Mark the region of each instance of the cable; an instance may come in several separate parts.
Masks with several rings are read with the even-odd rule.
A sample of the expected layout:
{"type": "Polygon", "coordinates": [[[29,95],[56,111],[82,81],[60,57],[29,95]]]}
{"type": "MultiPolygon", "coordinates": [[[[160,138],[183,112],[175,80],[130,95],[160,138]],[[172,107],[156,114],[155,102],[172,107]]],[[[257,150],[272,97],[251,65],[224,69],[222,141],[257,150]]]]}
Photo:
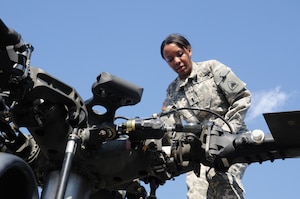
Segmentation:
{"type": "Polygon", "coordinates": [[[160,117],[171,114],[172,113],[177,112],[181,110],[194,110],[207,112],[215,116],[220,119],[227,125],[230,130],[230,132],[234,133],[233,132],[233,130],[231,126],[225,118],[220,115],[219,114],[207,109],[196,108],[186,107],[182,107],[184,108],[179,108],[173,109],[169,111],[165,112],[163,112],[158,116],[160,117]]]}

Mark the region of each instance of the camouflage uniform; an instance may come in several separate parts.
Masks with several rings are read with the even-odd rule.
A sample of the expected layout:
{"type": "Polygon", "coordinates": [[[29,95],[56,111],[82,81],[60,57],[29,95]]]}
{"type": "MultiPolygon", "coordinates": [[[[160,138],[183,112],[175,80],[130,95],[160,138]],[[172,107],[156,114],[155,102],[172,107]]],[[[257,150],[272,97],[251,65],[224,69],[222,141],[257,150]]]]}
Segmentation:
{"type": "MultiPolygon", "coordinates": [[[[209,61],[193,63],[191,75],[187,79],[182,80],[178,77],[170,84],[167,90],[167,96],[164,103],[164,110],[168,110],[175,107],[178,108],[187,107],[208,109],[217,113],[225,118],[229,122],[234,133],[242,133],[247,131],[244,121],[245,116],[251,102],[251,94],[246,88],[244,83],[232,72],[230,68],[215,60],[209,60],[209,61]]],[[[187,173],[187,182],[188,190],[187,197],[190,199],[213,198],[243,198],[244,191],[241,183],[241,179],[248,164],[239,164],[232,165],[226,173],[220,172],[215,172],[213,168],[201,165],[200,177],[198,177],[192,172],[187,173]]],[[[222,126],[223,130],[228,130],[228,128],[221,119],[216,118],[210,114],[204,112],[188,110],[182,110],[180,118],[188,122],[199,122],[209,120],[213,120],[217,125],[222,126]]],[[[178,118],[178,116],[170,114],[165,122],[173,125],[178,118]]]]}

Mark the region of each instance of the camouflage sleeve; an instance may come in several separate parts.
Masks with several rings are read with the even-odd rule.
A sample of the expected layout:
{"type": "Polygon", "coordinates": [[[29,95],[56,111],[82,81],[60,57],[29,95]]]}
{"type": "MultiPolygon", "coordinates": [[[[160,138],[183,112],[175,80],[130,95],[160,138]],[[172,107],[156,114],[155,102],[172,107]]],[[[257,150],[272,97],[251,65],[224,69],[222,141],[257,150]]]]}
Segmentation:
{"type": "MultiPolygon", "coordinates": [[[[244,121],[247,112],[250,107],[251,101],[251,95],[250,91],[246,88],[246,84],[236,76],[232,70],[228,67],[217,61],[215,61],[214,74],[214,78],[216,83],[224,94],[229,104],[230,105],[226,114],[225,115],[225,119],[229,121],[230,124],[233,129],[234,133],[237,133],[245,128],[246,131],[246,127],[244,121]]],[[[224,125],[224,129],[228,130],[228,126],[227,129],[224,125]]]]}
{"type": "MultiPolygon", "coordinates": [[[[179,120],[180,122],[180,116],[178,114],[173,113],[165,115],[160,118],[166,125],[171,126],[175,125],[176,122],[177,124],[179,120]]],[[[162,108],[162,113],[164,113],[168,112],[174,108],[175,108],[175,104],[174,104],[172,99],[167,91],[166,97],[163,103],[162,108]]]]}
{"type": "Polygon", "coordinates": [[[251,102],[251,95],[249,91],[245,88],[239,93],[238,94],[236,98],[232,103],[227,112],[225,116],[225,120],[226,118],[236,134],[242,131],[247,131],[244,121],[246,114],[250,106],[251,102]]]}

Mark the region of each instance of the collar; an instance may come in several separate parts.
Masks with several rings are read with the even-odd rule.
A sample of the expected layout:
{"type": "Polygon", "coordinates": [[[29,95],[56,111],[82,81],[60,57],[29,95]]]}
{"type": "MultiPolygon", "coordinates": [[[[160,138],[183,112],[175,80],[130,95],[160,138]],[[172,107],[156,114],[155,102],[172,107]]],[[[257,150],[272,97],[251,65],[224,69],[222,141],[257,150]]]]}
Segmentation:
{"type": "Polygon", "coordinates": [[[183,80],[179,78],[179,75],[176,79],[176,91],[179,91],[179,89],[184,87],[188,82],[197,78],[197,65],[194,61],[192,64],[192,70],[190,74],[187,78],[183,80]]]}

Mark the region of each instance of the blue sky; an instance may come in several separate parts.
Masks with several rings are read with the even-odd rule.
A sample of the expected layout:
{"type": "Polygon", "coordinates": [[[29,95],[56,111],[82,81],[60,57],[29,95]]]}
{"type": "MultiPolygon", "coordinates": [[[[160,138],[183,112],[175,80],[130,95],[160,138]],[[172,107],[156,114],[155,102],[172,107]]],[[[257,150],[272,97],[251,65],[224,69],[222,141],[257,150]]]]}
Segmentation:
{"type": "MultiPolygon", "coordinates": [[[[175,0],[153,1],[118,1],[114,0],[106,1],[88,1],[84,3],[77,1],[3,1],[0,8],[1,18],[9,26],[21,33],[25,41],[31,43],[35,48],[31,62],[32,66],[41,68],[52,75],[73,87],[79,92],[83,99],[92,97],[91,86],[95,81],[98,74],[105,71],[136,84],[144,88],[142,101],[135,106],[121,108],[116,114],[129,117],[147,117],[160,111],[166,87],[177,76],[160,57],[159,47],[163,39],[170,33],[179,33],[185,35],[191,42],[193,49],[193,61],[216,59],[231,67],[236,74],[247,83],[247,87],[253,93],[253,103],[246,120],[249,129],[261,129],[268,134],[269,130],[263,118],[261,113],[295,110],[299,110],[299,72],[300,58],[299,54],[300,38],[300,28],[299,24],[300,14],[300,2],[296,0],[285,1],[273,0],[261,1],[257,0],[247,1],[236,0],[222,1],[202,1],[198,0],[182,1],[175,0]]],[[[252,164],[246,171],[243,181],[247,199],[284,198],[298,198],[300,159],[278,160],[273,163],[268,162],[252,164]]],[[[158,198],[186,198],[185,176],[182,175],[160,187],[158,191],[158,198]]]]}

